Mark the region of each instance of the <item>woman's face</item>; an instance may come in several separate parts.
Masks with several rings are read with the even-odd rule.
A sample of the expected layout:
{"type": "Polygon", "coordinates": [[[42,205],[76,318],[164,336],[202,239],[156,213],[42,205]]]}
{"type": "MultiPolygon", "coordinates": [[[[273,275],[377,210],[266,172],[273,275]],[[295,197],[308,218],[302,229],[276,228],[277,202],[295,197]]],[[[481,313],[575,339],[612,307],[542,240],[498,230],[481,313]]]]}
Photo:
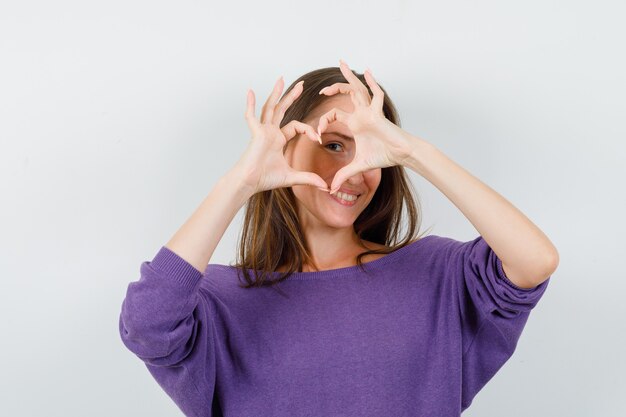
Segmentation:
{"type": "MultiPolygon", "coordinates": [[[[298,205],[298,215],[304,225],[320,222],[332,227],[341,228],[353,225],[354,221],[370,202],[380,182],[382,169],[379,168],[359,173],[347,179],[340,187],[339,193],[332,195],[313,186],[305,185],[296,185],[292,186],[298,205]],[[355,201],[342,201],[339,197],[344,190],[350,194],[359,195],[355,201]]],[[[286,161],[296,170],[316,173],[330,186],[337,170],[351,162],[355,154],[355,144],[352,134],[345,124],[334,120],[322,134],[322,144],[300,134],[289,141],[285,153],[286,161]]],[[[302,121],[317,129],[320,116],[335,107],[349,113],[353,111],[353,105],[349,96],[340,94],[329,98],[317,107],[302,121]]]]}

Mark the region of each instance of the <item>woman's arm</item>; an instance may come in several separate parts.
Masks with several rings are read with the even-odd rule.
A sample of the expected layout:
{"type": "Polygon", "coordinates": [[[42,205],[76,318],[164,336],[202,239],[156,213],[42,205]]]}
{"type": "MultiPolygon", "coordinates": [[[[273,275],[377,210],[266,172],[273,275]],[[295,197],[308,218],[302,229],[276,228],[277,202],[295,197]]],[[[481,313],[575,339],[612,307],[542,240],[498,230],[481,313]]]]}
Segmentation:
{"type": "Polygon", "coordinates": [[[523,288],[532,288],[544,282],[558,266],[559,256],[555,247],[543,232],[520,211],[502,196],[449,158],[433,145],[402,130],[410,146],[410,156],[403,161],[403,165],[407,166],[425,178],[443,193],[469,220],[501,260],[504,271],[509,279],[515,284],[523,288]]]}
{"type": "Polygon", "coordinates": [[[366,87],[344,61],[340,60],[340,69],[348,83],[336,83],[321,90],[320,94],[331,96],[341,93],[350,95],[354,108],[353,112],[347,113],[340,109],[334,108],[321,116],[317,132],[322,133],[331,122],[338,121],[350,127],[353,132],[358,151],[351,162],[337,171],[329,189],[333,194],[349,178],[357,173],[378,167],[401,165],[411,168],[429,181],[449,198],[469,220],[502,262],[504,272],[513,283],[523,288],[532,288],[547,280],[558,265],[559,258],[557,250],[544,233],[507,200],[446,156],[431,144],[410,134],[386,118],[383,113],[384,93],[368,69],[363,75],[374,97],[371,97],[366,87]]]}
{"type": "Polygon", "coordinates": [[[284,81],[282,75],[276,82],[271,94],[264,104],[259,118],[255,114],[256,96],[250,88],[247,92],[245,119],[251,132],[251,137],[243,154],[227,174],[220,178],[214,188],[190,217],[172,237],[165,246],[201,272],[205,271],[214,251],[233,218],[250,197],[259,192],[298,185],[311,185],[327,189],[327,183],[316,173],[293,170],[285,158],[284,151],[285,143],[300,134],[316,142],[322,140],[310,125],[294,120],[280,128],[281,118],[275,118],[274,114],[283,113],[296,100],[303,90],[303,81],[299,82],[281,98],[284,81]]]}
{"type": "Polygon", "coordinates": [[[242,174],[233,167],[228,173],[220,177],[212,190],[188,219],[164,246],[174,252],[193,266],[200,272],[204,272],[218,244],[233,218],[253,193],[241,182],[242,174]]]}

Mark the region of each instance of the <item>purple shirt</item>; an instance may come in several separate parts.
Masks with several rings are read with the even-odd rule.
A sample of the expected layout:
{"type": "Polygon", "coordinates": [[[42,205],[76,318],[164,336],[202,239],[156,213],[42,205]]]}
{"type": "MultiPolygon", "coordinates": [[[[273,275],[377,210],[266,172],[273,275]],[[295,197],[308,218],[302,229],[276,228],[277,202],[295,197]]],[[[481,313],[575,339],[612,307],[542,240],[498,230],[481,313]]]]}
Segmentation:
{"type": "Polygon", "coordinates": [[[229,265],[209,264],[203,274],[164,245],[150,262],[141,263],[139,280],[130,283],[120,311],[119,330],[124,345],[144,362],[150,373],[186,416],[206,417],[211,416],[411,416],[456,417],[471,404],[474,397],[512,355],[531,311],[545,291],[550,279],[531,289],[518,288],[505,276],[500,260],[481,236],[466,242],[430,234],[390,254],[364,264],[368,275],[355,266],[323,271],[296,273],[275,288],[239,288],[238,269],[229,265]]]}

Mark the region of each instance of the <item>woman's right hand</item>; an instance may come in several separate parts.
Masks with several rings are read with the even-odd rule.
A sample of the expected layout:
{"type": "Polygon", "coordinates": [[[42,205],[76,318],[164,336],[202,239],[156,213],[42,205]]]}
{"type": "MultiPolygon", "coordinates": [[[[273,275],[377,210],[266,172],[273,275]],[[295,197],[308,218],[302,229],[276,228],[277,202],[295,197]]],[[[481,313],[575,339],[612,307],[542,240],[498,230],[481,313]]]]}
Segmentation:
{"type": "Polygon", "coordinates": [[[255,193],[276,188],[287,187],[294,185],[311,185],[329,191],[328,186],[324,180],[316,174],[311,172],[297,171],[290,166],[284,157],[283,151],[287,141],[299,134],[303,134],[311,140],[317,141],[321,144],[321,139],[313,127],[307,124],[294,120],[280,128],[280,124],[286,111],[301,94],[303,81],[296,84],[290,92],[277,103],[284,86],[284,81],[282,76],[276,83],[272,93],[263,106],[260,120],[255,117],[255,96],[253,91],[249,90],[247,94],[247,107],[245,118],[251,130],[252,138],[246,150],[236,165],[237,172],[242,175],[243,184],[255,193]]]}

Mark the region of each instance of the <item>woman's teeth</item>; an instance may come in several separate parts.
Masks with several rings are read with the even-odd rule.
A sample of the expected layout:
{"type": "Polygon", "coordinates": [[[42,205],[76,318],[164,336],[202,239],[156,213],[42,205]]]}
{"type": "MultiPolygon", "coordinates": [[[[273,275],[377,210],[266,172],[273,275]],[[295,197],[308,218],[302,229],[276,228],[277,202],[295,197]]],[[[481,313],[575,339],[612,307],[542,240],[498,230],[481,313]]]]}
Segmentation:
{"type": "Polygon", "coordinates": [[[335,196],[345,201],[349,201],[347,202],[353,201],[357,199],[357,196],[355,195],[348,194],[341,192],[337,192],[335,196]]]}

